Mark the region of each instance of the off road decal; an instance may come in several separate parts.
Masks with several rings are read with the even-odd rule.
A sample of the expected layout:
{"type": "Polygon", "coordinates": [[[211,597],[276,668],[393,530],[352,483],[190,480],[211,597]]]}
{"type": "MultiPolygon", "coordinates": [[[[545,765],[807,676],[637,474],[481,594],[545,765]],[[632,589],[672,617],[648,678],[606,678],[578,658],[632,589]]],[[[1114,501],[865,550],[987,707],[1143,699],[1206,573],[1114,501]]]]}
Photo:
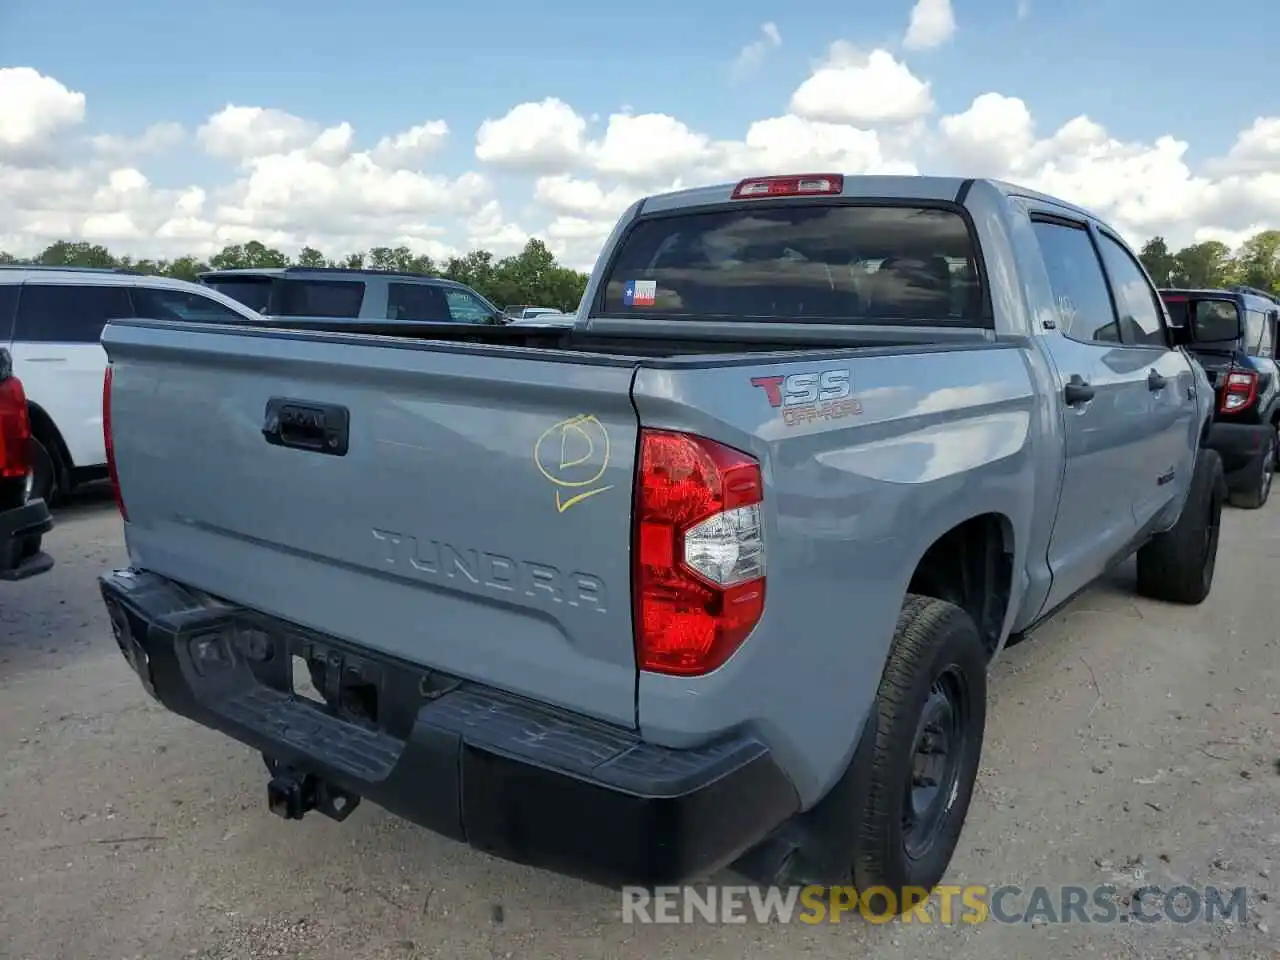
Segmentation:
{"type": "Polygon", "coordinates": [[[771,406],[781,410],[782,419],[787,426],[859,415],[864,411],[860,401],[852,395],[850,372],[846,369],[757,377],[751,379],[752,385],[763,390],[771,406]]]}

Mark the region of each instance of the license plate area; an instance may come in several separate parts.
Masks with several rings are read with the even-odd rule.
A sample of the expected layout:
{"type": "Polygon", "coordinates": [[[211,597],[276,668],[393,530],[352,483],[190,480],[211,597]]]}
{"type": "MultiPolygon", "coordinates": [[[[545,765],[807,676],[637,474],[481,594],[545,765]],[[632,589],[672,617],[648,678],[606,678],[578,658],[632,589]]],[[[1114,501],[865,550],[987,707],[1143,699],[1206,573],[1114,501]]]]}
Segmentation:
{"type": "Polygon", "coordinates": [[[311,638],[291,636],[287,645],[290,668],[290,687],[295,698],[308,700],[342,719],[374,728],[384,727],[382,710],[385,671],[380,663],[336,646],[326,644],[311,638]]]}

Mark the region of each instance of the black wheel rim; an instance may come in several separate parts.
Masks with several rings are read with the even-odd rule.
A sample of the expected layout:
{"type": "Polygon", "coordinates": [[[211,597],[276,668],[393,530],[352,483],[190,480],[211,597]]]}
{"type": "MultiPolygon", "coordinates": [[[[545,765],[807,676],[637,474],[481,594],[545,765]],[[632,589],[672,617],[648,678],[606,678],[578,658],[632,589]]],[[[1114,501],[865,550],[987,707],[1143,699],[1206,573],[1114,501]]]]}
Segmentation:
{"type": "Polygon", "coordinates": [[[905,851],[910,858],[918,860],[927,855],[942,833],[957,795],[966,752],[971,711],[962,677],[958,666],[952,665],[945,669],[932,684],[919,720],[906,782],[903,811],[903,839],[905,851]]]}

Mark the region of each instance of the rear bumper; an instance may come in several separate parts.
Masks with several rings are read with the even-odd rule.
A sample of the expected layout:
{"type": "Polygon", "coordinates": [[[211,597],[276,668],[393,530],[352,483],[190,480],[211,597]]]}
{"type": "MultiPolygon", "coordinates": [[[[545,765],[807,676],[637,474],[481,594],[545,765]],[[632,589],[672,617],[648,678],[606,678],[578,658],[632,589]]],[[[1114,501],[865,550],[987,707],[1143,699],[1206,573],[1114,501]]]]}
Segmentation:
{"type": "Polygon", "coordinates": [[[148,691],[166,707],[338,788],[363,797],[412,822],[500,857],[604,884],[661,885],[698,877],[730,864],[797,810],[796,792],[758,740],[743,737],[685,751],[644,743],[632,732],[512,697],[476,684],[446,677],[209,599],[149,572],[122,570],[104,575],[99,581],[120,648],[148,691]],[[341,718],[290,692],[293,657],[319,658],[377,692],[377,726],[341,718]]]}
{"type": "Polygon", "coordinates": [[[1273,428],[1265,424],[1245,424],[1215,423],[1211,427],[1206,447],[1219,453],[1228,482],[1247,479],[1239,475],[1246,474],[1254,467],[1265,448],[1268,437],[1274,433],[1273,428]]]}
{"type": "Polygon", "coordinates": [[[54,566],[53,558],[41,551],[43,535],[53,528],[53,520],[47,506],[43,500],[37,499],[18,507],[0,512],[0,581],[13,581],[22,580],[46,572],[54,566]]]}

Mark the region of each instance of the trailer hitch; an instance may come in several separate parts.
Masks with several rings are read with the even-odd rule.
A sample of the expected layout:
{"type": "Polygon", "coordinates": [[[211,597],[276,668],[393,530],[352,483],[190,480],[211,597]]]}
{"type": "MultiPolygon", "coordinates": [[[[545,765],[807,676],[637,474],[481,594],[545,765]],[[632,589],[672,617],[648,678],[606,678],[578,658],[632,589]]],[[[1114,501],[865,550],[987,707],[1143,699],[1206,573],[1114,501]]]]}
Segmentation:
{"type": "Polygon", "coordinates": [[[313,775],[282,766],[276,766],[267,788],[269,810],[274,814],[288,820],[299,820],[308,812],[314,810],[338,822],[344,821],[359,804],[359,796],[326,783],[313,775]]]}

